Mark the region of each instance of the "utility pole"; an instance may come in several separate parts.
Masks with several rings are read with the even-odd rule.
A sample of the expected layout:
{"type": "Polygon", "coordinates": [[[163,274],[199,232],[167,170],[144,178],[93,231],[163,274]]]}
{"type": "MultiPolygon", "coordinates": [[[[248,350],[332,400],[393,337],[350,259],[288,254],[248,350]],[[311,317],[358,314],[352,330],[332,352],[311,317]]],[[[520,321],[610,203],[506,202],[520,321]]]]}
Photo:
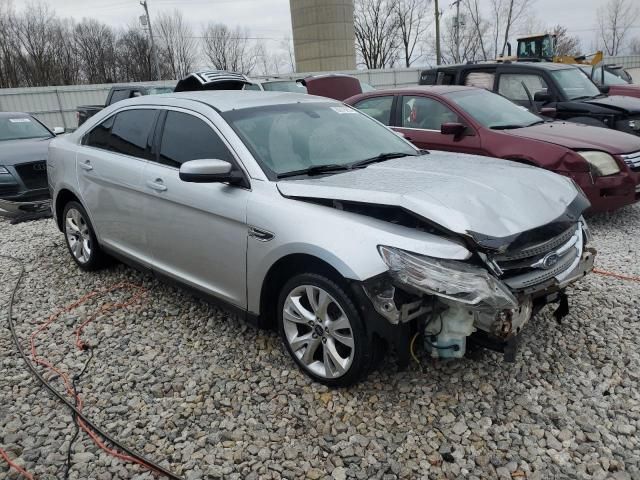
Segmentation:
{"type": "Polygon", "coordinates": [[[161,80],[160,68],[159,67],[158,56],[153,35],[151,22],[148,9],[147,0],[141,0],[140,5],[144,8],[145,12],[146,20],[150,39],[151,49],[151,54],[153,58],[156,78],[157,80],[161,80]]]}
{"type": "Polygon", "coordinates": [[[435,10],[434,16],[435,20],[436,40],[436,64],[439,65],[441,64],[441,54],[440,31],[440,17],[439,4],[439,0],[434,0],[435,10]]]}
{"type": "Polygon", "coordinates": [[[455,0],[450,6],[456,5],[455,30],[456,57],[455,61],[458,63],[460,62],[460,6],[461,0],[455,0]]]}

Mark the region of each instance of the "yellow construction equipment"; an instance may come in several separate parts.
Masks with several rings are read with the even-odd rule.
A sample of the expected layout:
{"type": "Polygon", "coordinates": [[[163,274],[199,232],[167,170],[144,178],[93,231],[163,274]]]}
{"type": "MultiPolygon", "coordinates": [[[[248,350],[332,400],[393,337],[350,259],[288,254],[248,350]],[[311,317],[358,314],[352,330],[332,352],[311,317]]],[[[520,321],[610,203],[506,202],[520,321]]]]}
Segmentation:
{"type": "Polygon", "coordinates": [[[557,35],[550,33],[544,34],[536,34],[524,36],[517,39],[517,50],[515,58],[510,55],[508,58],[504,57],[500,60],[520,60],[547,61],[557,63],[597,65],[603,60],[604,56],[602,51],[587,55],[577,56],[577,57],[566,55],[557,55],[557,35]]]}

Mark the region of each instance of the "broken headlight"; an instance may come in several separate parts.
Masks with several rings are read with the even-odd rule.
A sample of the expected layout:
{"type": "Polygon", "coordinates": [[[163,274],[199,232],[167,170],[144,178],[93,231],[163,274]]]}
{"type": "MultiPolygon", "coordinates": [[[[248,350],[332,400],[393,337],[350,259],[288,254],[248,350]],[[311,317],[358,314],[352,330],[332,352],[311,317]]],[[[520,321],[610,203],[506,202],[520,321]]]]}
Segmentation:
{"type": "Polygon", "coordinates": [[[428,294],[437,296],[480,308],[485,307],[496,309],[509,309],[516,308],[518,304],[517,300],[505,285],[493,276],[486,270],[462,262],[429,257],[386,246],[379,246],[378,250],[383,260],[389,268],[392,278],[399,283],[411,286],[428,294]]]}
{"type": "Polygon", "coordinates": [[[578,154],[586,160],[590,167],[592,174],[596,176],[606,176],[615,174],[620,172],[620,169],[615,159],[607,153],[599,151],[579,151],[578,154]]]}

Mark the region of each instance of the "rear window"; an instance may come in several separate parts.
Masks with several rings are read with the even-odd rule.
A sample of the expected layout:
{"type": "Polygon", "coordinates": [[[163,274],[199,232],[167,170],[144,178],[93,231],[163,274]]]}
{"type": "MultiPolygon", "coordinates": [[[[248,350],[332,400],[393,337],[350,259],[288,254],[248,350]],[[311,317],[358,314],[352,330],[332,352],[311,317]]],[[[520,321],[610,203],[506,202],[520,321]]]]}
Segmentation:
{"type": "Polygon", "coordinates": [[[123,111],[107,119],[90,131],[83,139],[83,144],[89,146],[147,160],[151,159],[150,147],[151,135],[154,128],[157,111],[150,109],[136,109],[123,111]]]}

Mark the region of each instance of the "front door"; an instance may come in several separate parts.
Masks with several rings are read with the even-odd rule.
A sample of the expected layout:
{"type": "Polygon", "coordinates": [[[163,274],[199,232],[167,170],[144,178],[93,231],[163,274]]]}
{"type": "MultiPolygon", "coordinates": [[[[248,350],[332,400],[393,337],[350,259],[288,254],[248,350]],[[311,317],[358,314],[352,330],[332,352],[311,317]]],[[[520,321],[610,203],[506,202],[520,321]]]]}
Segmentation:
{"type": "Polygon", "coordinates": [[[158,143],[158,151],[153,161],[148,163],[143,174],[146,193],[145,209],[149,230],[149,243],[153,253],[155,267],[159,272],[174,278],[241,308],[246,308],[246,261],[247,239],[246,208],[250,191],[244,188],[220,183],[190,183],[179,180],[179,166],[188,160],[207,159],[220,159],[236,164],[232,153],[208,119],[195,114],[176,110],[168,110],[158,143]]]}
{"type": "Polygon", "coordinates": [[[398,122],[399,127],[393,128],[404,134],[406,138],[419,148],[469,153],[481,154],[480,140],[471,127],[467,126],[466,134],[456,138],[452,135],[445,135],[441,133],[441,126],[445,123],[465,123],[458,114],[443,103],[430,97],[408,95],[401,97],[397,103],[397,107],[401,116],[398,122]]]}
{"type": "Polygon", "coordinates": [[[76,161],[78,181],[81,197],[100,240],[104,244],[124,254],[148,263],[150,259],[150,252],[147,245],[147,233],[144,227],[143,202],[145,195],[142,179],[145,162],[150,156],[150,144],[157,114],[156,109],[138,109],[124,110],[110,117],[91,130],[83,139],[83,148],[79,150],[76,161]]]}
{"type": "Polygon", "coordinates": [[[530,72],[520,72],[506,73],[500,72],[498,77],[497,92],[517,104],[530,110],[535,113],[549,102],[534,102],[536,93],[544,93],[552,95],[553,93],[548,84],[541,74],[530,72]]]}

